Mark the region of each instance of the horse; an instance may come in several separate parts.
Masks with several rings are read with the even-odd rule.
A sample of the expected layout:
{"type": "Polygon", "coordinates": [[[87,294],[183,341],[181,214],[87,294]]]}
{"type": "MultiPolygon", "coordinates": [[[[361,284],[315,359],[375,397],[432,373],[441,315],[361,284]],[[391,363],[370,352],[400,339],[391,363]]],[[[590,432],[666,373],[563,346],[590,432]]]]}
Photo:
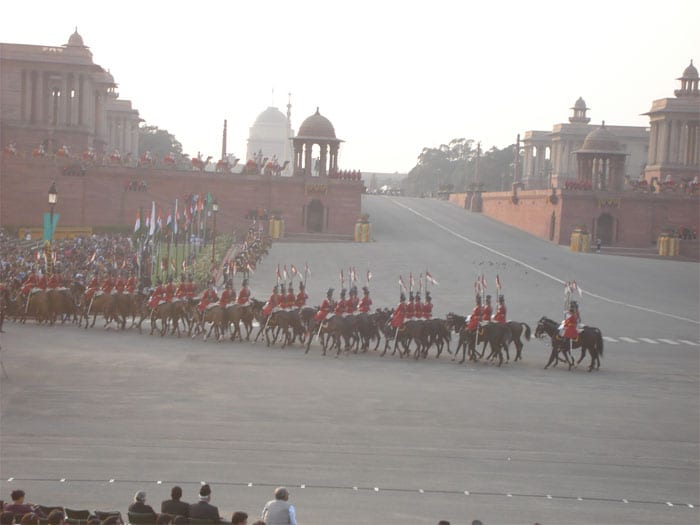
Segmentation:
{"type": "MultiPolygon", "coordinates": [[[[484,341],[484,351],[486,344],[490,344],[491,352],[487,359],[490,360],[498,357],[499,361],[498,366],[500,367],[503,362],[502,350],[505,350],[508,363],[509,359],[507,347],[511,340],[511,330],[506,324],[491,322],[486,322],[479,325],[478,332],[479,339],[484,341]]],[[[484,355],[483,349],[480,358],[484,355]]]]}
{"type": "Polygon", "coordinates": [[[466,328],[466,317],[455,314],[451,312],[447,315],[446,320],[447,326],[452,330],[459,335],[458,343],[452,360],[455,361],[461,348],[463,352],[463,358],[460,364],[464,363],[466,359],[467,347],[469,351],[469,359],[474,361],[478,360],[476,349],[475,351],[477,331],[468,331],[466,328]]]}
{"type": "MultiPolygon", "coordinates": [[[[524,334],[526,340],[529,341],[531,337],[531,329],[527,323],[515,321],[509,321],[505,324],[510,330],[510,340],[514,343],[516,350],[516,355],[514,359],[514,362],[522,359],[522,350],[524,346],[521,340],[521,336],[524,334]]],[[[509,361],[509,355],[508,348],[506,345],[505,349],[507,361],[509,361]]],[[[487,342],[485,339],[481,354],[483,356],[487,342]]]]}
{"type": "Polygon", "coordinates": [[[574,360],[573,356],[567,356],[570,350],[576,348],[581,348],[581,355],[576,365],[580,364],[586,354],[586,351],[590,351],[591,361],[588,371],[600,368],[600,359],[603,355],[603,340],[601,331],[597,328],[589,326],[585,326],[577,339],[573,340],[564,337],[559,334],[559,324],[552,320],[543,316],[539,321],[535,333],[535,337],[541,338],[545,335],[549,335],[552,346],[552,351],[548,362],[544,368],[547,369],[551,364],[557,360],[559,352],[563,352],[569,364],[569,371],[574,364],[574,360]]]}

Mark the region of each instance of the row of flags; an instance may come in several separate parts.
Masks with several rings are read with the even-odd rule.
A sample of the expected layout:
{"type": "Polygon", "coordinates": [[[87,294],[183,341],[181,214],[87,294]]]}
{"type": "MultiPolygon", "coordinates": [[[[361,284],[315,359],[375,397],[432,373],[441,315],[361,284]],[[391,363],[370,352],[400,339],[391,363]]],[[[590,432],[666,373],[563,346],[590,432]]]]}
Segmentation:
{"type": "MultiPolygon", "coordinates": [[[[402,275],[399,276],[399,283],[400,289],[406,292],[412,292],[416,286],[412,272],[409,272],[409,282],[407,287],[402,275]]],[[[438,286],[439,284],[437,280],[432,276],[428,270],[426,270],[425,275],[425,288],[427,292],[428,287],[428,283],[438,286]]],[[[418,278],[418,292],[422,292],[423,286],[424,276],[421,272],[418,278]]]]}
{"type": "MultiPolygon", "coordinates": [[[[295,265],[291,264],[288,271],[286,263],[282,267],[278,263],[276,273],[276,281],[278,286],[282,282],[286,284],[288,280],[292,284],[295,277],[299,277],[300,281],[302,281],[302,275],[295,265]]],[[[305,262],[303,277],[303,282],[306,283],[307,278],[312,274],[308,262],[305,262]]]]}
{"type": "Polygon", "coordinates": [[[212,197],[210,193],[205,194],[192,194],[185,197],[183,204],[176,199],[174,205],[174,209],[165,215],[160,207],[156,207],[155,201],[152,201],[152,205],[150,213],[143,217],[142,210],[137,210],[133,231],[134,235],[139,235],[146,234],[151,237],[164,231],[164,228],[175,235],[182,231],[188,230],[193,221],[205,211],[212,204],[212,197]]]}
{"type": "MultiPolygon", "coordinates": [[[[475,295],[484,295],[488,287],[486,281],[485,276],[483,273],[475,279],[474,287],[475,295]]],[[[499,274],[496,274],[495,281],[495,287],[499,295],[503,287],[499,274]]]]}

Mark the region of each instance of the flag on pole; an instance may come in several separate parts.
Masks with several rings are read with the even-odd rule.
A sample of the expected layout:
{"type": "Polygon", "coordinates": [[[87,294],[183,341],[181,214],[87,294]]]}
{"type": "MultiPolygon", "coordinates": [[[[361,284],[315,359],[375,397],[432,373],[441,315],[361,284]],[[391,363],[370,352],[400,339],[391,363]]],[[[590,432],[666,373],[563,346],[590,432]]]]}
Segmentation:
{"type": "Polygon", "coordinates": [[[481,277],[481,281],[480,283],[482,288],[482,292],[486,290],[487,288],[487,286],[484,274],[482,272],[481,277]]]}
{"type": "Polygon", "coordinates": [[[299,272],[298,271],[294,264],[292,264],[291,267],[292,280],[295,276],[297,276],[299,272]]]}
{"type": "Polygon", "coordinates": [[[499,275],[497,273],[496,278],[496,287],[499,292],[502,288],[502,286],[499,275]]]}
{"type": "Polygon", "coordinates": [[[427,271],[426,272],[426,280],[435,285],[439,285],[438,281],[434,279],[432,275],[427,271]]]}
{"type": "Polygon", "coordinates": [[[578,293],[581,298],[582,296],[582,290],[577,284],[575,280],[571,282],[572,286],[572,290],[577,293],[578,293]]]}
{"type": "Polygon", "coordinates": [[[157,232],[161,232],[163,228],[163,221],[162,216],[162,212],[159,208],[157,216],[157,229],[156,227],[157,232]]]}
{"type": "Polygon", "coordinates": [[[136,233],[140,230],[141,226],[141,220],[139,211],[137,211],[136,218],[134,226],[134,233],[136,233]]]}
{"type": "Polygon", "coordinates": [[[169,213],[166,219],[166,228],[170,227],[171,229],[172,227],[172,221],[173,223],[172,213],[169,213]]]}
{"type": "Polygon", "coordinates": [[[421,293],[422,291],[422,286],[423,281],[422,276],[422,272],[419,276],[418,285],[418,292],[421,293]]]}
{"type": "Polygon", "coordinates": [[[288,279],[288,275],[286,263],[283,268],[283,272],[284,282],[286,283],[288,279]]]}
{"type": "Polygon", "coordinates": [[[412,293],[414,286],[414,280],[412,274],[412,272],[410,272],[409,275],[409,291],[411,291],[412,293]]]}
{"type": "Polygon", "coordinates": [[[482,294],[482,290],[480,280],[478,277],[475,281],[474,286],[474,288],[476,295],[480,295],[482,294]]]}
{"type": "Polygon", "coordinates": [[[156,222],[156,208],[155,203],[156,202],[152,201],[152,208],[150,217],[149,230],[149,236],[153,236],[155,232],[156,222]]]}
{"type": "Polygon", "coordinates": [[[369,284],[371,280],[372,276],[372,274],[368,266],[366,277],[367,283],[368,284],[369,284]]]}
{"type": "Polygon", "coordinates": [[[343,271],[341,268],[340,273],[340,284],[341,289],[345,287],[344,286],[345,280],[343,271]]]}
{"type": "Polygon", "coordinates": [[[404,281],[402,276],[400,275],[399,279],[399,283],[400,287],[403,291],[407,291],[407,289],[404,281]]]}

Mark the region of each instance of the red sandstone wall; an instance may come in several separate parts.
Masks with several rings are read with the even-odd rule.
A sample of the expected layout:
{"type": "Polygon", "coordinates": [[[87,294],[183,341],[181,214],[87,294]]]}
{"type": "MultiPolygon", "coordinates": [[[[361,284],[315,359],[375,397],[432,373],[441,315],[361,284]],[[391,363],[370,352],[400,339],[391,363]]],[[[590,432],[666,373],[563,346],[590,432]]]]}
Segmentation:
{"type": "MultiPolygon", "coordinates": [[[[542,238],[549,239],[559,244],[559,228],[561,217],[562,199],[558,199],[556,204],[552,204],[549,200],[551,192],[547,190],[528,190],[518,192],[518,203],[514,204],[512,200],[512,192],[491,192],[482,194],[483,205],[482,214],[525,231],[542,238]],[[555,228],[551,233],[552,212],[555,214],[555,228]]],[[[568,238],[563,241],[568,244],[568,238]]]]}
{"type": "Polygon", "coordinates": [[[449,196],[449,202],[463,208],[465,207],[466,195],[468,194],[464,193],[451,193],[449,196]]]}
{"type": "Polygon", "coordinates": [[[314,178],[307,181],[312,184],[326,184],[326,193],[308,193],[304,178],[278,178],[215,174],[161,169],[96,167],[88,168],[85,176],[67,176],[62,174],[64,165],[50,160],[19,160],[5,157],[0,164],[0,224],[12,226],[41,226],[44,212],[48,211],[48,190],[52,181],[56,181],[59,198],[55,211],[60,214],[60,226],[93,226],[133,225],[139,206],[148,212],[154,200],[164,211],[172,209],[175,198],[182,199],[186,194],[211,192],[218,201],[217,231],[224,232],[233,228],[247,226],[251,222],[244,218],[248,210],[261,207],[270,210],[280,210],[286,221],[286,231],[290,233],[304,232],[303,207],[317,197],[328,210],[328,223],[323,232],[338,234],[353,235],[355,223],[361,213],[362,183],[314,178]],[[132,180],[143,181],[149,186],[146,192],[124,191],[124,187],[132,180]]]}

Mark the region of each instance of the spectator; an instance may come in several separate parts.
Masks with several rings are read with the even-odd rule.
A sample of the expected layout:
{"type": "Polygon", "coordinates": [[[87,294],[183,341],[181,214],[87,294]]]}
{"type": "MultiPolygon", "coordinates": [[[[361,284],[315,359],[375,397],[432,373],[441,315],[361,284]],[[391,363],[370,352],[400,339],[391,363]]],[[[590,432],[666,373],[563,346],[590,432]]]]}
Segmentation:
{"type": "Polygon", "coordinates": [[[28,513],[23,516],[21,520],[20,525],[38,525],[39,521],[38,516],[34,513],[28,513]]]}
{"type": "Polygon", "coordinates": [[[0,513],[0,525],[12,525],[14,521],[14,515],[13,513],[8,511],[3,511],[5,512],[0,513]]]}
{"type": "Polygon", "coordinates": [[[24,515],[28,513],[35,513],[40,518],[45,518],[46,516],[39,510],[34,508],[36,506],[29,503],[25,503],[25,492],[19,489],[12,491],[11,495],[12,503],[6,504],[4,510],[15,514],[24,515]]]}
{"type": "Polygon", "coordinates": [[[235,511],[232,517],[232,525],[247,525],[247,521],[248,517],[247,513],[239,511],[235,511]]]}
{"type": "Polygon", "coordinates": [[[180,516],[189,517],[189,504],[181,501],[182,493],[182,489],[178,486],[174,486],[171,490],[171,499],[163,501],[161,505],[161,512],[176,516],[180,516]]]}
{"type": "Polygon", "coordinates": [[[199,503],[191,504],[189,508],[189,517],[196,519],[210,520],[218,522],[221,521],[220,515],[217,507],[210,504],[211,496],[211,488],[207,483],[201,486],[199,493],[199,503]]]}
{"type": "Polygon", "coordinates": [[[54,510],[49,513],[47,520],[48,525],[63,525],[65,520],[64,513],[60,510],[54,510]]]}
{"type": "Polygon", "coordinates": [[[297,525],[294,506],[288,502],[289,496],[288,490],[284,487],[278,487],[274,493],[275,499],[268,502],[264,508],[261,516],[267,525],[297,525]]]}
{"type": "Polygon", "coordinates": [[[146,499],[146,495],[145,491],[138,491],[134,496],[134,501],[129,505],[128,510],[130,512],[144,514],[151,514],[155,515],[155,511],[153,509],[150,505],[145,504],[146,499]]]}

